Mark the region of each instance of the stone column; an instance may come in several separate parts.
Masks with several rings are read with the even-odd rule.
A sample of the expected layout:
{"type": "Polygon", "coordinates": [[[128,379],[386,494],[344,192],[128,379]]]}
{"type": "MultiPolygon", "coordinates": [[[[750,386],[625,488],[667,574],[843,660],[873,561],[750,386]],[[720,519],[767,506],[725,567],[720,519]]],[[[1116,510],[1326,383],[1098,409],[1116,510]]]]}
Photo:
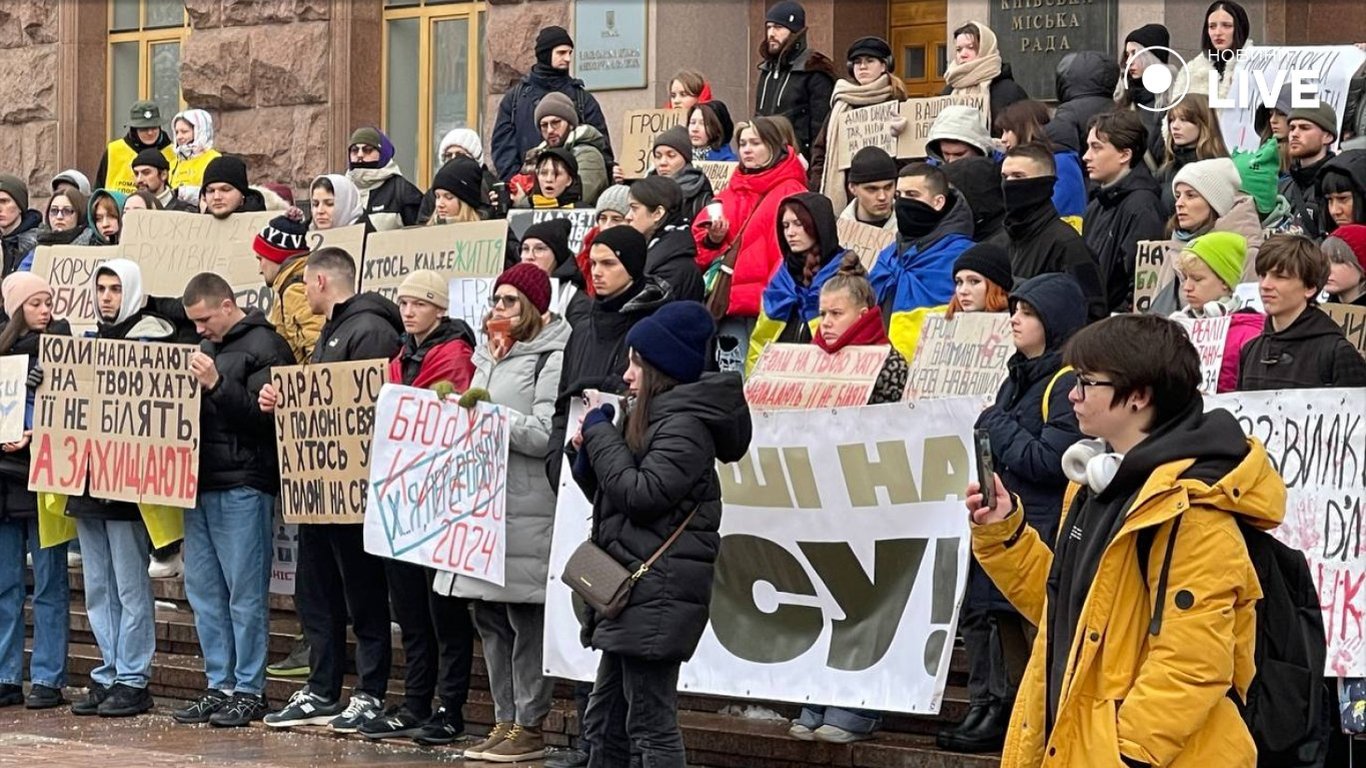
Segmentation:
{"type": "MultiPolygon", "coordinates": [[[[11,0],[0,5],[0,71],[6,74],[0,78],[0,157],[4,158],[5,170],[24,180],[30,188],[30,207],[41,209],[41,202],[50,196],[50,178],[55,175],[58,158],[58,87],[61,62],[58,28],[59,4],[42,0],[11,0]]],[[[104,135],[101,127],[96,135],[104,135]]]]}

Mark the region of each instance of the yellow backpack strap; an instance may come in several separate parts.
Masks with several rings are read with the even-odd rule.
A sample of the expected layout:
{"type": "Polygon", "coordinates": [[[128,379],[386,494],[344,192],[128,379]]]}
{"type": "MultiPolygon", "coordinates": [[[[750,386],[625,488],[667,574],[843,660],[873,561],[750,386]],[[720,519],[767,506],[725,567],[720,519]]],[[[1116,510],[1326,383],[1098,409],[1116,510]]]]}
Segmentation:
{"type": "Polygon", "coordinates": [[[1068,365],[1062,367],[1059,371],[1055,373],[1048,383],[1044,392],[1042,403],[1042,414],[1043,422],[1046,424],[1049,419],[1049,411],[1052,391],[1057,381],[1063,376],[1073,370],[1072,366],[1068,365]]]}

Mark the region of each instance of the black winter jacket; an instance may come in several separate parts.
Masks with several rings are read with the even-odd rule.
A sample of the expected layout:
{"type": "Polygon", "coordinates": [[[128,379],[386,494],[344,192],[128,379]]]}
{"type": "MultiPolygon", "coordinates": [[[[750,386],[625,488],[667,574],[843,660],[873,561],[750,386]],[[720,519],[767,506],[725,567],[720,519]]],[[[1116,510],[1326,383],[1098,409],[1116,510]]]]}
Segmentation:
{"type": "Polygon", "coordinates": [[[213,359],[221,379],[213,389],[204,391],[201,406],[201,441],[199,486],[202,491],[217,491],[246,486],[271,495],[279,495],[279,474],[273,416],[260,410],[257,400],[262,386],[270,381],[270,367],[295,365],[294,356],[288,344],[275,330],[263,313],[253,308],[246,316],[228,331],[221,342],[205,342],[205,352],[213,359]]]}
{"type": "MultiPolygon", "coordinates": [[[[583,272],[579,267],[577,260],[572,255],[556,266],[550,277],[561,281],[562,289],[566,289],[571,284],[575,290],[563,314],[565,320],[569,322],[571,329],[575,329],[588,319],[592,312],[593,301],[586,291],[586,282],[583,272]]],[[[509,246],[514,241],[509,236],[509,246]]]]}
{"type": "Polygon", "coordinates": [[[592,125],[602,134],[607,150],[604,154],[604,161],[609,164],[613,161],[608,128],[600,106],[595,97],[588,92],[582,80],[569,77],[568,73],[537,63],[527,75],[508,89],[501,100],[490,142],[495,173],[504,181],[519,173],[525,154],[543,142],[534,114],[537,105],[544,96],[551,92],[561,92],[576,104],[580,124],[592,125]]]}
{"type": "Polygon", "coordinates": [[[18,226],[14,231],[0,239],[0,243],[3,247],[3,273],[0,277],[6,277],[17,270],[24,259],[37,245],[37,241],[43,223],[41,214],[37,210],[29,209],[23,212],[18,226]]]}
{"type": "Polygon", "coordinates": [[[1045,128],[1048,137],[1056,143],[1079,152],[1086,144],[1089,120],[1095,115],[1115,110],[1114,96],[1119,74],[1118,64],[1111,57],[1096,51],[1082,51],[1062,57],[1055,72],[1056,96],[1059,104],[1053,117],[1045,128]]]}
{"type": "Polygon", "coordinates": [[[806,29],[793,34],[775,58],[770,58],[766,52],[766,38],[760,39],[760,80],[756,89],[755,116],[785,116],[792,123],[796,137],[801,146],[797,148],[800,153],[809,157],[811,142],[828,119],[836,75],[831,59],[808,48],[806,29]]]}
{"type": "MultiPolygon", "coordinates": [[[[30,519],[36,517],[37,509],[36,493],[28,491],[28,477],[31,456],[30,445],[13,452],[0,452],[0,521],[30,519]]],[[[41,335],[71,336],[71,328],[66,320],[53,319],[44,332],[28,331],[18,338],[6,354],[29,356],[28,367],[30,371],[39,366],[39,348],[41,335]]],[[[26,393],[26,406],[32,408],[35,392],[30,388],[26,393]]]]}
{"type": "Polygon", "coordinates": [[[613,620],[590,613],[584,632],[587,646],[626,656],[655,661],[685,661],[691,658],[708,623],[715,564],[720,545],[721,491],[715,463],[737,461],[748,452],[753,426],[738,373],[715,373],[658,395],[650,404],[644,450],[635,454],[612,424],[596,424],[585,432],[583,444],[593,471],[579,480],[586,496],[593,500],[593,541],[625,567],[635,572],[697,508],[686,530],[632,589],[627,607],[613,620]]]}
{"type": "Polygon", "coordinates": [[[398,214],[404,227],[417,225],[423,199],[422,192],[403,176],[391,176],[370,192],[365,211],[367,219],[383,213],[398,214]]]}
{"type": "Polygon", "coordinates": [[[1241,353],[1237,390],[1242,391],[1335,387],[1366,387],[1366,361],[1345,337],[1340,327],[1321,309],[1310,306],[1283,331],[1276,332],[1269,318],[1261,334],[1247,343],[1241,353]]]}
{"type": "Polygon", "coordinates": [[[1077,280],[1088,300],[1088,319],[1100,320],[1109,314],[1101,273],[1086,243],[1071,226],[1061,220],[1050,200],[1037,209],[1018,218],[1008,213],[1005,219],[1005,228],[1009,238],[1009,254],[1015,280],[1027,279],[1040,274],[1059,272],[1070,274],[1077,280]]]}
{"type": "Polygon", "coordinates": [[[1318,182],[1320,171],[1337,156],[1329,150],[1324,159],[1309,166],[1303,166],[1297,161],[1293,162],[1289,171],[1279,182],[1278,191],[1289,202],[1292,213],[1303,229],[1305,234],[1317,240],[1322,234],[1321,225],[1327,215],[1318,190],[1318,182]]]}
{"type": "Polygon", "coordinates": [[[582,325],[575,326],[564,353],[555,411],[548,445],[547,474],[553,488],[558,488],[571,399],[589,388],[612,394],[625,393],[626,386],[622,378],[628,365],[626,335],[635,324],[672,300],[671,294],[657,282],[648,280],[639,288],[632,286],[623,295],[607,300],[593,300],[590,313],[582,325]]]}
{"type": "Polygon", "coordinates": [[[696,265],[696,245],[689,222],[678,215],[662,225],[649,245],[645,268],[646,276],[660,279],[668,285],[670,297],[675,300],[702,301],[705,293],[703,277],[696,265]]]}
{"type": "Polygon", "coordinates": [[[343,362],[376,359],[391,360],[401,347],[402,320],[397,307],[393,302],[372,291],[354,296],[334,306],[331,317],[323,327],[313,353],[311,363],[343,362]]]}
{"type": "Polygon", "coordinates": [[[1138,241],[1165,239],[1165,222],[1159,209],[1157,183],[1141,162],[1123,178],[1108,187],[1096,188],[1084,213],[1084,240],[1097,262],[1104,282],[1108,309],[1112,312],[1128,312],[1132,304],[1134,267],[1138,241]]]}
{"type": "MultiPolygon", "coordinates": [[[[1338,155],[1325,163],[1317,175],[1316,192],[1320,200],[1325,199],[1322,189],[1325,178],[1334,175],[1345,177],[1352,189],[1354,222],[1366,222],[1366,150],[1349,150],[1338,155]]],[[[1319,226],[1324,235],[1330,234],[1338,225],[1333,221],[1326,204],[1321,206],[1319,226]]]]}

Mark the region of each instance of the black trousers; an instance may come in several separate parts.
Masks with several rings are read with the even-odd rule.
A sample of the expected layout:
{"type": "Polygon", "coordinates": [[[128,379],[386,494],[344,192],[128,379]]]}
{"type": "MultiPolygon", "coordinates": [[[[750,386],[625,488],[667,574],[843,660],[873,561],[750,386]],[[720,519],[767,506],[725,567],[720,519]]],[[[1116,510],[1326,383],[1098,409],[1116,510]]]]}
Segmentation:
{"type": "Polygon", "coordinates": [[[990,704],[993,700],[1008,704],[1014,700],[1029,658],[1033,632],[1028,622],[1019,614],[1012,611],[980,610],[965,604],[960,615],[959,631],[963,635],[969,667],[967,684],[971,704],[990,704]]]}
{"type": "Polygon", "coordinates": [[[585,718],[583,739],[589,746],[589,768],[619,768],[623,766],[649,766],[653,768],[685,768],[685,753],[677,714],[677,683],[680,666],[678,662],[648,661],[603,651],[596,681],[590,697],[585,718]]]}
{"type": "Polygon", "coordinates": [[[421,566],[389,559],[384,561],[393,613],[400,626],[406,663],[404,703],[415,716],[424,720],[431,716],[433,695],[437,694],[449,713],[460,714],[468,696],[473,650],[474,629],[467,599],[439,595],[432,591],[433,571],[421,566]]]}
{"type": "Polygon", "coordinates": [[[295,604],[307,641],[311,644],[309,687],[312,692],[331,701],[340,701],[346,667],[346,630],[349,613],[357,640],[356,665],[358,680],[356,690],[383,700],[386,694],[392,659],[389,600],[382,559],[364,552],[362,526],[358,524],[304,524],[299,526],[299,538],[295,604]]]}

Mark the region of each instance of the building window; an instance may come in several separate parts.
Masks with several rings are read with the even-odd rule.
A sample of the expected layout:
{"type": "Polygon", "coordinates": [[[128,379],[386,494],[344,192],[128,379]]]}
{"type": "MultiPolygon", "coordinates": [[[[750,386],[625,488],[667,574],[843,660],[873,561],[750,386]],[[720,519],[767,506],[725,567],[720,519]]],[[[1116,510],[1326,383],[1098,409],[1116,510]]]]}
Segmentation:
{"type": "Polygon", "coordinates": [[[437,144],[445,133],[455,128],[469,127],[481,134],[483,63],[481,54],[484,25],[484,2],[424,0],[385,0],[383,50],[383,127],[395,147],[396,159],[408,179],[425,190],[440,163],[437,144]]]}
{"type": "Polygon", "coordinates": [[[116,137],[124,134],[130,106],[137,100],[150,100],[158,103],[165,128],[182,106],[180,83],[181,46],[187,31],[186,15],[182,0],[109,0],[109,101],[107,108],[109,136],[116,137]]]}

